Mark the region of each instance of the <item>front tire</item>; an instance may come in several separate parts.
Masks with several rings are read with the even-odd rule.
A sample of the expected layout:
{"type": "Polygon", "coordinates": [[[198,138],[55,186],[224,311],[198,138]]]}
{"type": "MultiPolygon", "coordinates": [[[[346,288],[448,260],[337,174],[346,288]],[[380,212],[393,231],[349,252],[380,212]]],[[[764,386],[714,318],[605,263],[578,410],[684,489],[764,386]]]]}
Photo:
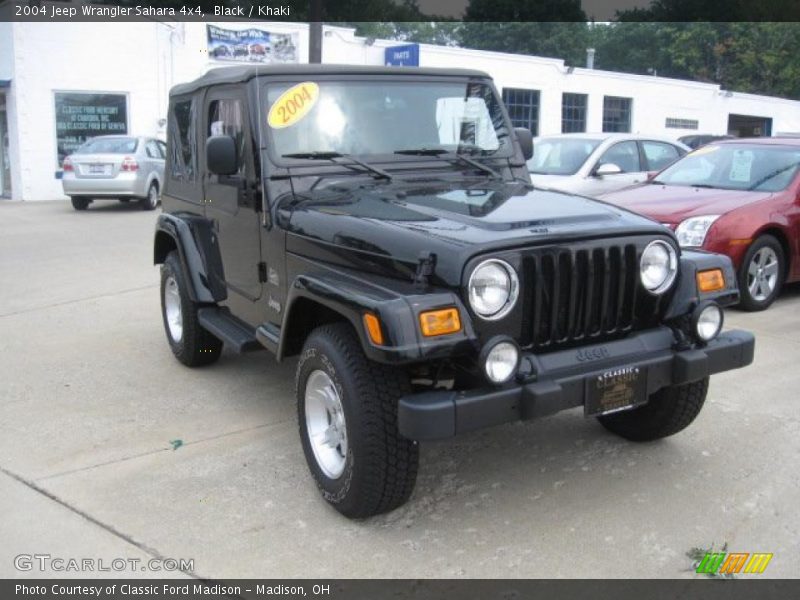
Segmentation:
{"type": "Polygon", "coordinates": [[[769,307],[779,295],[784,280],[786,263],[783,248],[780,243],[774,236],[766,234],[756,239],[745,254],[738,274],[740,294],[740,308],[749,311],[761,311],[769,307]]]}
{"type": "Polygon", "coordinates": [[[696,382],[664,388],[652,395],[648,403],[635,409],[598,417],[598,421],[608,430],[628,440],[640,442],[652,441],[670,436],[681,431],[694,421],[702,408],[708,391],[709,378],[707,377],[696,382]]]}
{"type": "Polygon", "coordinates": [[[349,518],[364,518],[393,510],[406,502],[412,493],[416,479],[419,457],[418,444],[399,435],[397,421],[397,406],[399,398],[411,391],[409,379],[402,371],[369,361],[364,354],[355,332],[349,324],[339,323],[320,327],[313,331],[305,343],[297,368],[296,389],[300,435],[307,464],[325,500],[341,513],[349,518]]]}
{"type": "Polygon", "coordinates": [[[72,196],[71,199],[71,203],[74,209],[78,211],[82,211],[87,209],[91,201],[89,198],[78,196],[72,196]]]}
{"type": "Polygon", "coordinates": [[[174,251],[167,256],[161,270],[161,297],[162,317],[168,342],[173,353],[180,362],[189,367],[202,366],[216,362],[221,354],[223,343],[200,325],[197,315],[199,305],[190,299],[178,254],[174,251]]]}
{"type": "Polygon", "coordinates": [[[159,200],[159,190],[157,182],[152,182],[148,189],[147,195],[139,203],[142,210],[153,210],[157,207],[159,200]]]}

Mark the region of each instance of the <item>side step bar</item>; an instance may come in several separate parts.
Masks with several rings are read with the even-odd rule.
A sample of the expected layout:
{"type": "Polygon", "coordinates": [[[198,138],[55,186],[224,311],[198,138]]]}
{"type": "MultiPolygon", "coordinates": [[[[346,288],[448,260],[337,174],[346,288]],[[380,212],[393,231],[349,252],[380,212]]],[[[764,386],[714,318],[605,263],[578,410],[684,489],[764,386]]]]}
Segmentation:
{"type": "Polygon", "coordinates": [[[227,347],[238,353],[263,350],[264,346],[257,340],[254,329],[230,313],[227,308],[213,307],[205,307],[198,310],[198,320],[205,329],[224,342],[227,347]]]}

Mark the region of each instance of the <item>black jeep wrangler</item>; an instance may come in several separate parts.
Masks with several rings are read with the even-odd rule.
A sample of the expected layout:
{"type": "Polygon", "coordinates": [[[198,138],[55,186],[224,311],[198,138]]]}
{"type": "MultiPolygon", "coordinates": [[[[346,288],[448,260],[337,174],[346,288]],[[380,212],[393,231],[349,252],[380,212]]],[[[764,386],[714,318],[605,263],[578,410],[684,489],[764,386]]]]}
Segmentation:
{"type": "Polygon", "coordinates": [[[191,367],[216,362],[224,345],[235,352],[267,349],[279,360],[297,355],[296,390],[300,435],[308,465],[325,499],[348,517],[364,517],[397,508],[412,494],[418,463],[418,442],[580,407],[609,430],[630,440],[649,441],[679,432],[695,419],[703,404],[711,374],[748,365],[755,349],[752,334],[738,331],[721,332],[724,306],[737,302],[736,277],[728,257],[681,250],[668,227],[593,199],[531,187],[525,161],[532,155],[531,132],[513,128],[489,76],[471,70],[300,65],[232,67],[217,70],[171,90],[163,210],[156,227],[154,261],[161,266],[161,301],[167,340],[178,360],[191,367]]]}

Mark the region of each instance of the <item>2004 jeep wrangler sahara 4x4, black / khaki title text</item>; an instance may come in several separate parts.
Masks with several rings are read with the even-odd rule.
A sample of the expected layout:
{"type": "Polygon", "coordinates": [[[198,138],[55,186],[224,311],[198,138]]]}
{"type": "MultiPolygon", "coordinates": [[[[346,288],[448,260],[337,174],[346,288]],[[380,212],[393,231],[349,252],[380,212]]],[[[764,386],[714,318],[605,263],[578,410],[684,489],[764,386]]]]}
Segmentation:
{"type": "Polygon", "coordinates": [[[735,274],[727,257],[680,250],[672,232],[658,223],[595,200],[531,187],[525,161],[532,153],[531,132],[513,128],[489,76],[478,71],[318,65],[221,68],[171,90],[163,210],[155,234],[155,262],[162,265],[161,288],[163,320],[171,350],[184,365],[201,366],[217,360],[224,345],[237,352],[268,348],[279,360],[297,355],[296,390],[300,435],[308,465],[325,499],[347,517],[365,517],[400,507],[412,493],[418,465],[418,443],[580,406],[613,432],[631,440],[651,440],[677,433],[695,418],[703,405],[710,375],[752,362],[754,337],[742,331],[722,332],[722,308],[738,300],[735,274]]]}

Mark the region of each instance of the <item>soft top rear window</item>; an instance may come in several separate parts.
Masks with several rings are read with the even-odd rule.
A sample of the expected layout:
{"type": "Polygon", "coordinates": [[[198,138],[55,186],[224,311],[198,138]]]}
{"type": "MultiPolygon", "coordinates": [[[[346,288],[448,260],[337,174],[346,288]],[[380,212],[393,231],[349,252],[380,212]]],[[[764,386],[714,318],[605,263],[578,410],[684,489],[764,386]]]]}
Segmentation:
{"type": "Polygon", "coordinates": [[[76,152],[81,154],[96,153],[116,154],[133,153],[137,150],[138,141],[136,138],[128,137],[98,137],[87,140],[76,152]]]}

